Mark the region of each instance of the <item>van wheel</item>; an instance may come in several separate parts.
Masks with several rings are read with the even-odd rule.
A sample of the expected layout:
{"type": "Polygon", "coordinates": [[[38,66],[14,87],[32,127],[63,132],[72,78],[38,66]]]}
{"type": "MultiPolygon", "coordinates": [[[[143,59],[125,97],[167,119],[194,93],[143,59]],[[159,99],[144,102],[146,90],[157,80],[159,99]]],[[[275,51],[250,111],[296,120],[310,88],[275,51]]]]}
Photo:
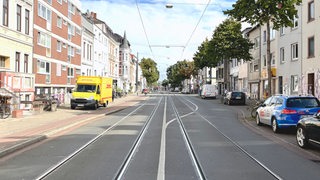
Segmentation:
{"type": "Polygon", "coordinates": [[[96,102],[93,107],[94,111],[95,110],[98,108],[98,104],[96,102]]]}

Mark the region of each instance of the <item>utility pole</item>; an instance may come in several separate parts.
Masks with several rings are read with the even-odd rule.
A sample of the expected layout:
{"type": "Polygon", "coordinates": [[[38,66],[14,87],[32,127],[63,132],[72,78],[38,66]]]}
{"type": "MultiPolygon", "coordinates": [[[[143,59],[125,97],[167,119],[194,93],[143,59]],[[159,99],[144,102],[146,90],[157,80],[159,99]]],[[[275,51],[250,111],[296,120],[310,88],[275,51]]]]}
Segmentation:
{"type": "Polygon", "coordinates": [[[137,55],[136,68],[136,92],[138,92],[138,74],[139,60],[138,53],[137,51],[137,55]]]}

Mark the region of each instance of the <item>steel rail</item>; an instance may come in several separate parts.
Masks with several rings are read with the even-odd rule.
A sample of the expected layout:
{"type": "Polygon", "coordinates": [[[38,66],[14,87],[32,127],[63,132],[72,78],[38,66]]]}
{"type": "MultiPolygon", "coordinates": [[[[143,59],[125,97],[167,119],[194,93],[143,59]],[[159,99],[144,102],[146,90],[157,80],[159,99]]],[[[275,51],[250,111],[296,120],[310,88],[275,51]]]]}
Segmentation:
{"type": "Polygon", "coordinates": [[[56,164],[52,166],[36,178],[34,179],[37,180],[41,180],[45,178],[62,166],[85,149],[90,145],[97,141],[99,139],[109,131],[113,129],[120,123],[124,120],[126,119],[138,110],[146,104],[144,103],[138,106],[138,107],[121,119],[99,134],[95,137],[79,148],[68,156],[63,159],[56,164]]]}
{"type": "Polygon", "coordinates": [[[121,180],[124,175],[128,167],[130,162],[134,155],[142,140],[146,132],[147,128],[148,127],[156,112],[159,107],[161,102],[163,98],[164,97],[161,97],[157,104],[154,108],[149,117],[145,123],[142,129],[136,139],[134,143],[126,157],[122,164],[118,170],[114,178],[112,179],[121,180]]]}
{"type": "MultiPolygon", "coordinates": [[[[274,172],[264,164],[261,162],[251,154],[247,151],[239,144],[235,141],[220,130],[218,128],[215,124],[211,122],[203,116],[198,112],[194,111],[194,113],[195,113],[199,116],[211,126],[215,129],[224,137],[230,142],[237,147],[240,151],[246,155],[255,162],[261,167],[274,177],[279,180],[280,180],[284,179],[276,173],[274,172]]],[[[183,98],[187,101],[195,105],[194,103],[189,100],[185,98],[183,98]]],[[[193,110],[188,104],[183,102],[187,106],[192,110],[193,110]]]]}
{"type": "MultiPolygon", "coordinates": [[[[183,123],[182,124],[181,116],[180,116],[178,111],[171,97],[170,100],[171,100],[171,104],[175,114],[177,120],[180,126],[180,129],[182,133],[184,139],[187,147],[188,149],[189,154],[194,166],[197,174],[200,180],[205,180],[206,178],[205,174],[202,167],[201,166],[199,159],[197,156],[190,139],[185,127],[183,123]]],[[[189,108],[191,107],[189,106],[188,106],[189,108]]]]}

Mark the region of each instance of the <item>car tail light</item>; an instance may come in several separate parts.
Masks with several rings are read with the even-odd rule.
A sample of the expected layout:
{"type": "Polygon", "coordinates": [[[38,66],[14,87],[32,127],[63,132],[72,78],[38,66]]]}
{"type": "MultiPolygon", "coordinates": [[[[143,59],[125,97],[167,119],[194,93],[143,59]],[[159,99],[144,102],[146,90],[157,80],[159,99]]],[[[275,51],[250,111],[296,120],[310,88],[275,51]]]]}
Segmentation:
{"type": "Polygon", "coordinates": [[[295,110],[287,109],[283,109],[281,113],[284,114],[295,114],[298,112],[295,110]]]}

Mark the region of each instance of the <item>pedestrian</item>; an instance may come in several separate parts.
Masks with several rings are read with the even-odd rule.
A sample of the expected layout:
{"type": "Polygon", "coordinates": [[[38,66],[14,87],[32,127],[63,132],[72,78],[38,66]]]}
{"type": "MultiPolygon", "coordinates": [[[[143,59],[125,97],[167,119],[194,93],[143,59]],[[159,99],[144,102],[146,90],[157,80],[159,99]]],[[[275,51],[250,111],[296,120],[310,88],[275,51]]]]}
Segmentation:
{"type": "Polygon", "coordinates": [[[114,102],[115,92],[116,91],[112,90],[112,102],[114,102]]]}
{"type": "Polygon", "coordinates": [[[224,95],[225,97],[228,92],[227,88],[226,90],[225,88],[224,95]]]}

